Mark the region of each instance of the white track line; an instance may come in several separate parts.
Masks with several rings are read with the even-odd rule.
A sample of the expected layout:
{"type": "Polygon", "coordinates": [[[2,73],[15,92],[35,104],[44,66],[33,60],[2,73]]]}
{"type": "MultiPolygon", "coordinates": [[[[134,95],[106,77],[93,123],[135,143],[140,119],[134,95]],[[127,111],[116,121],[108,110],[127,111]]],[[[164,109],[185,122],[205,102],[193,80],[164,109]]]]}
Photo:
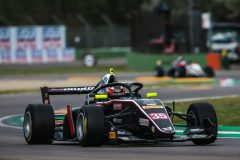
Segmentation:
{"type": "Polygon", "coordinates": [[[17,129],[22,129],[22,127],[13,126],[7,125],[3,123],[4,120],[18,116],[21,116],[23,114],[17,114],[15,115],[11,115],[3,117],[0,118],[0,125],[1,127],[5,127],[17,129]]]}
{"type": "MultiPolygon", "coordinates": [[[[240,131],[218,131],[218,134],[239,134],[240,136],[240,131]]],[[[176,130],[177,133],[182,133],[184,131],[182,130],[176,130]]]]}

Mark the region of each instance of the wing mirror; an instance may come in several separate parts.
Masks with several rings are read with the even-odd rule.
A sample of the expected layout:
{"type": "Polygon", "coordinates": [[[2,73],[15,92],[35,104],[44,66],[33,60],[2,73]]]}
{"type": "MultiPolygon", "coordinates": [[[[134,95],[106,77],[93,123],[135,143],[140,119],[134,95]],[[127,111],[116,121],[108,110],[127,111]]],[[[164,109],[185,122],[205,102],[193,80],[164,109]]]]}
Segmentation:
{"type": "Polygon", "coordinates": [[[156,92],[152,93],[146,93],[146,97],[149,98],[154,98],[158,96],[158,93],[156,92]]]}
{"type": "Polygon", "coordinates": [[[104,100],[108,99],[108,95],[106,94],[96,94],[95,97],[96,100],[104,100]]]}

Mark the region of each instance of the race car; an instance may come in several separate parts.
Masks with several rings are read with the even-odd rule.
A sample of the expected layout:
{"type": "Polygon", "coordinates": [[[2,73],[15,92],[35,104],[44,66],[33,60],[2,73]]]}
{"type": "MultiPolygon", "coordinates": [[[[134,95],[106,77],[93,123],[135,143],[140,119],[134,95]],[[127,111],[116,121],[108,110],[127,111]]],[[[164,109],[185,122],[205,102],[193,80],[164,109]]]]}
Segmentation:
{"type": "MultiPolygon", "coordinates": [[[[171,67],[168,69],[167,74],[170,77],[207,77],[214,77],[215,75],[214,71],[210,66],[202,67],[197,63],[193,62],[188,62],[181,56],[179,56],[176,60],[172,62],[171,67]]],[[[163,67],[160,62],[160,66],[158,63],[155,68],[156,74],[158,77],[164,76],[165,72],[164,68],[163,67]]]]}
{"type": "Polygon", "coordinates": [[[175,112],[175,104],[172,108],[164,104],[160,99],[156,99],[157,93],[147,93],[145,98],[141,98],[144,96],[139,92],[143,88],[143,84],[137,82],[129,83],[122,83],[118,81],[112,70],[108,75],[107,73],[96,86],[74,87],[62,87],[54,88],[42,87],[41,90],[43,104],[29,104],[26,108],[24,115],[23,130],[25,140],[29,144],[50,144],[54,141],[66,141],[79,143],[82,146],[100,146],[106,144],[137,143],[147,143],[178,142],[191,141],[197,145],[205,145],[213,143],[217,138],[218,127],[216,114],[214,108],[210,103],[205,102],[191,104],[188,109],[187,113],[175,112]],[[85,95],[84,105],[75,107],[68,105],[66,107],[66,113],[54,112],[50,99],[50,95],[70,95],[73,94],[85,95]],[[173,123],[174,115],[184,120],[186,123],[180,126],[185,127],[184,135],[176,135],[176,131],[175,127],[179,125],[173,123]]]}

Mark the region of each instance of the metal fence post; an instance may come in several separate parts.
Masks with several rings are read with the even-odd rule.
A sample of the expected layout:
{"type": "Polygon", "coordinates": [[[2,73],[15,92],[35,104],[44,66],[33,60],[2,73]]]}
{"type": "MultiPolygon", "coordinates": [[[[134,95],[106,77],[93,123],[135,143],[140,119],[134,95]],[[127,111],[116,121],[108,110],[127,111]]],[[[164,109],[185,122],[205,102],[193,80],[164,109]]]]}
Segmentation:
{"type": "Polygon", "coordinates": [[[52,15],[51,16],[51,17],[56,24],[63,24],[63,22],[59,19],[61,18],[59,18],[54,14],[52,15]]]}
{"type": "Polygon", "coordinates": [[[190,52],[193,52],[194,44],[195,43],[194,39],[194,35],[193,31],[194,33],[193,28],[193,18],[192,20],[193,16],[193,2],[192,0],[188,0],[188,4],[189,2],[188,7],[189,22],[189,36],[190,48],[190,52]]]}
{"type": "Polygon", "coordinates": [[[84,27],[86,32],[84,33],[86,34],[87,48],[91,48],[92,46],[92,37],[91,30],[91,26],[87,21],[82,15],[77,15],[77,18],[81,24],[83,24],[84,27]]]}
{"type": "Polygon", "coordinates": [[[28,15],[24,18],[29,22],[29,24],[33,25],[37,25],[36,21],[33,19],[34,18],[28,15]]]}
{"type": "Polygon", "coordinates": [[[5,16],[1,15],[0,17],[0,21],[1,21],[6,25],[11,25],[9,21],[5,16]]]}
{"type": "Polygon", "coordinates": [[[114,24],[107,15],[103,14],[102,13],[101,17],[105,23],[109,26],[110,32],[110,38],[108,46],[115,46],[116,42],[115,44],[115,25],[114,24]]]}

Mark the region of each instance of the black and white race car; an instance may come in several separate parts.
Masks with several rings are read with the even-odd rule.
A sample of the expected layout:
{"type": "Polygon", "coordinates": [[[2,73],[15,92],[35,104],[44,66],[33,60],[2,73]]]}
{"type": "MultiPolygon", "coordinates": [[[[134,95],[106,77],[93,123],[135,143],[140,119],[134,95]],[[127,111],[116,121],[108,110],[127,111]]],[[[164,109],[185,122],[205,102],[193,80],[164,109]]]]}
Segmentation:
{"type": "Polygon", "coordinates": [[[214,142],[217,138],[217,129],[218,127],[216,114],[212,105],[208,103],[194,103],[189,106],[187,113],[176,112],[169,107],[164,105],[160,99],[155,99],[156,93],[147,93],[147,98],[143,98],[139,92],[144,86],[140,83],[122,83],[118,82],[115,76],[112,72],[104,76],[102,80],[95,86],[79,87],[68,87],[54,88],[42,87],[41,90],[43,104],[29,104],[25,110],[23,128],[25,140],[29,144],[50,144],[54,141],[68,141],[77,142],[83,146],[99,146],[105,144],[134,143],[145,143],[178,142],[191,141],[197,145],[206,145],[214,142]],[[85,94],[86,98],[83,106],[74,107],[66,106],[66,113],[55,113],[50,102],[50,95],[70,95],[72,94],[85,94]],[[176,116],[186,121],[184,135],[177,137],[175,127],[172,121],[172,116],[176,116]]]}
{"type": "MultiPolygon", "coordinates": [[[[207,66],[203,68],[200,64],[193,62],[188,62],[181,56],[179,56],[176,60],[172,62],[171,66],[167,71],[167,76],[172,77],[178,78],[181,77],[211,77],[211,78],[215,76],[215,73],[213,69],[209,66],[207,66]]],[[[161,63],[155,66],[156,75],[157,77],[161,77],[165,75],[165,71],[164,68],[161,63]]]]}

